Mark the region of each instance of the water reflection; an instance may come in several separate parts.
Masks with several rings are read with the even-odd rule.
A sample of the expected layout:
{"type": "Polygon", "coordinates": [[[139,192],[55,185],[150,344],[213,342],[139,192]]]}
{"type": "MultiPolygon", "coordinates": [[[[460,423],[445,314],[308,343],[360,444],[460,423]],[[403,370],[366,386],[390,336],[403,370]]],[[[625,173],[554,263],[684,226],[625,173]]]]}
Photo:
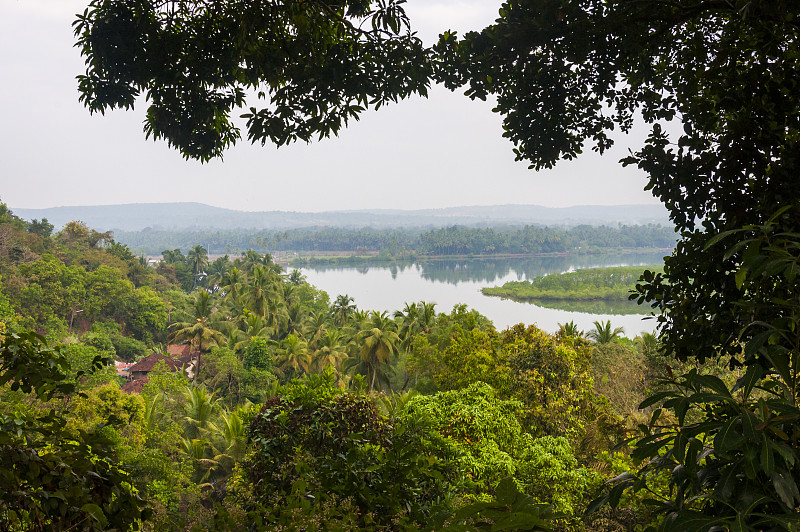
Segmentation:
{"type": "Polygon", "coordinates": [[[587,255],[524,257],[441,259],[426,260],[417,262],[409,261],[386,262],[382,261],[366,261],[357,265],[314,265],[303,269],[307,271],[321,272],[336,271],[356,271],[365,275],[371,269],[389,270],[392,279],[396,279],[398,274],[414,268],[424,280],[454,284],[465,282],[497,283],[502,279],[504,283],[510,278],[520,281],[547,274],[561,273],[574,269],[617,266],[661,264],[666,252],[658,251],[654,252],[611,255],[587,255]]]}
{"type": "Polygon", "coordinates": [[[540,275],[564,272],[573,269],[607,266],[659,264],[663,261],[664,252],[619,255],[595,255],[544,257],[469,259],[427,261],[420,263],[367,263],[351,266],[315,266],[301,269],[310,283],[327,292],[332,299],[341,294],[352,296],[359,309],[395,311],[403,308],[405,303],[423,300],[436,303],[438,312],[449,312],[455,304],[467,304],[492,320],[499,330],[517,323],[536,324],[548,331],[557,331],[558,324],[573,321],[583,330],[591,328],[593,321],[610,319],[615,326],[623,326],[632,337],[642,331],[653,332],[655,320],[642,321],[642,315],[649,312],[648,308],[637,307],[633,302],[626,306],[602,306],[594,302],[574,302],[567,306],[561,304],[523,303],[483,295],[480,291],[482,287],[500,285],[511,280],[524,280],[540,275]]]}
{"type": "Polygon", "coordinates": [[[534,300],[530,302],[540,307],[564,310],[571,312],[581,312],[594,314],[615,315],[633,315],[631,314],[645,315],[649,314],[651,310],[648,306],[638,304],[634,301],[579,301],[557,300],[534,300]]]}
{"type": "Polygon", "coordinates": [[[636,253],[621,255],[587,255],[508,258],[484,258],[449,260],[432,260],[419,263],[417,267],[421,269],[421,276],[425,279],[453,284],[467,281],[491,284],[496,283],[501,279],[508,280],[509,275],[520,281],[547,274],[560,273],[575,269],[629,265],[648,265],[663,262],[664,252],[651,252],[649,253],[636,253]]]}

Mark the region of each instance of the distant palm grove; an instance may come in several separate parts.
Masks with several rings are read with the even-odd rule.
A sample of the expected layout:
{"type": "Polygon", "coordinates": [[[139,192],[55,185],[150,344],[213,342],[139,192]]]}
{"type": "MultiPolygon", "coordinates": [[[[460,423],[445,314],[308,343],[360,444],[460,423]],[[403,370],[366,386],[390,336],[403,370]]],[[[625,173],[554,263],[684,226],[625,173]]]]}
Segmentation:
{"type": "Polygon", "coordinates": [[[616,227],[581,225],[569,228],[535,226],[484,228],[457,226],[434,229],[421,228],[389,229],[361,228],[310,228],[279,231],[213,230],[187,231],[145,230],[134,232],[121,231],[116,233],[116,238],[138,252],[153,255],[160,254],[163,249],[179,249],[186,250],[200,242],[216,254],[241,252],[250,249],[269,249],[275,251],[336,251],[341,252],[376,251],[391,256],[413,253],[419,255],[458,255],[559,253],[581,251],[586,252],[622,248],[672,248],[676,241],[676,235],[672,227],[656,225],[621,225],[616,227]]]}

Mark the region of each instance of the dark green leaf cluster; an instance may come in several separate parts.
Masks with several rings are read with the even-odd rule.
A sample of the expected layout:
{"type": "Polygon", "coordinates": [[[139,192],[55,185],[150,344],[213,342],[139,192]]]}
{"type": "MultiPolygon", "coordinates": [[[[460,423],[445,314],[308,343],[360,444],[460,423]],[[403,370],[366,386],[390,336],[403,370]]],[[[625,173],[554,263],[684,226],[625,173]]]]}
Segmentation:
{"type": "Polygon", "coordinates": [[[320,512],[326,503],[332,500],[350,499],[357,509],[361,527],[380,529],[394,522],[419,527],[427,524],[433,510],[446,503],[459,474],[454,461],[457,452],[420,419],[391,420],[380,415],[368,397],[336,389],[330,377],[324,374],[305,383],[295,382],[291,391],[292,397],[277,397],[268,401],[250,425],[249,438],[254,447],[243,468],[252,487],[256,503],[274,524],[286,523],[295,508],[302,508],[305,515],[320,512]]]}
{"type": "Polygon", "coordinates": [[[163,2],[148,0],[94,0],[74,24],[77,44],[86,60],[87,72],[78,78],[82,102],[94,113],[118,107],[132,108],[142,93],[149,100],[145,130],[146,136],[166,140],[186,157],[206,160],[219,156],[242,136],[230,113],[246,105],[249,91],[268,101],[264,108],[250,107],[246,115],[249,141],[282,144],[335,134],[369,107],[376,108],[413,94],[426,94],[431,72],[428,52],[410,29],[400,1],[306,1],[292,0],[250,1],[218,1],[178,0],[163,2]]]}
{"type": "MultiPolygon", "coordinates": [[[[80,430],[77,438],[68,430],[65,417],[53,409],[46,413],[38,414],[27,412],[0,412],[0,504],[0,521],[14,529],[39,531],[76,529],[97,531],[116,529],[125,530],[138,529],[142,519],[149,515],[144,502],[136,493],[126,472],[118,466],[112,442],[97,432],[80,430]]],[[[70,367],[59,350],[47,348],[42,337],[30,332],[6,333],[0,346],[0,384],[11,382],[11,389],[32,395],[45,402],[55,397],[67,400],[75,385],[63,381],[70,367]]],[[[104,360],[95,360],[94,364],[101,364],[104,360]]]]}
{"type": "Polygon", "coordinates": [[[769,391],[777,382],[764,381],[761,366],[750,366],[732,389],[716,376],[700,374],[695,370],[670,381],[671,389],[653,395],[641,404],[641,408],[663,403],[663,407],[654,411],[648,424],[642,426],[645,436],[637,441],[633,456],[647,464],[637,475],[626,475],[615,480],[614,488],[596,503],[608,501],[615,505],[625,489],[643,490],[654,477],[666,471],[669,475],[670,486],[675,492],[669,500],[655,499],[651,501],[665,516],[658,530],[709,530],[719,527],[742,530],[787,530],[798,523],[797,510],[800,500],[797,445],[800,410],[779,392],[779,386],[769,391]],[[675,422],[663,422],[662,410],[673,411],[675,422]],[[767,393],[759,393],[757,384],[767,393]]]}

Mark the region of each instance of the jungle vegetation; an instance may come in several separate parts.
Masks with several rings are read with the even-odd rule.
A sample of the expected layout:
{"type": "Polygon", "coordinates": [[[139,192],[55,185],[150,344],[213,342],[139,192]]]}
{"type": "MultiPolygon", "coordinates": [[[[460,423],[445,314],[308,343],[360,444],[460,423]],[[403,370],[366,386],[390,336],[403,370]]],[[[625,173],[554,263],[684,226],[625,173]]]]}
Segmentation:
{"type": "MultiPolygon", "coordinates": [[[[219,156],[242,136],[230,115],[254,93],[266,101],[245,113],[248,140],[279,145],[333,135],[362,113],[426,91],[434,81],[478,99],[493,97],[516,156],[538,171],[592,149],[603,152],[611,145],[610,131],[629,131],[639,116],[650,131],[622,162],[647,172],[649,189],[667,208],[680,238],[662,273],[646,272],[637,284],[638,301],[657,310],[665,377],[637,407],[646,418],[632,444],[631,460],[612,457],[606,466],[619,473],[590,508],[595,528],[620,516],[650,519],[662,530],[793,530],[800,521],[799,422],[800,305],[796,301],[800,232],[800,201],[796,184],[800,136],[798,6],[790,0],[600,0],[504,2],[493,25],[461,36],[445,30],[436,45],[427,49],[415,34],[399,0],[365,1],[175,2],[94,0],[75,23],[76,38],[88,66],[78,83],[82,101],[93,112],[132,107],[141,94],[148,108],[144,132],[199,160],[219,156]]],[[[485,515],[502,520],[502,509],[519,509],[533,530],[552,515],[537,507],[538,471],[576,471],[560,443],[548,446],[540,438],[566,437],[578,459],[603,457],[602,446],[625,438],[589,400],[604,388],[587,390],[589,376],[623,354],[610,343],[586,356],[583,342],[523,327],[501,332],[482,329],[479,318],[455,309],[445,320],[477,324],[443,336],[416,335],[413,350],[425,367],[408,360],[408,380],[448,401],[461,400],[438,387],[469,387],[469,376],[494,388],[495,397],[476,389],[473,397],[489,402],[521,401],[517,421],[536,431],[520,439],[511,419],[495,440],[471,428],[480,411],[460,409],[438,435],[490,452],[490,463],[463,458],[477,487],[455,488],[453,500],[470,502],[437,512],[429,499],[399,509],[382,497],[381,486],[424,486],[432,496],[448,489],[449,470],[434,459],[435,437],[413,440],[396,449],[386,427],[356,405],[350,418],[366,430],[338,454],[354,465],[373,452],[363,476],[315,467],[333,450],[303,432],[288,463],[278,444],[283,428],[309,408],[311,419],[323,419],[338,406],[304,391],[280,391],[281,404],[262,410],[256,462],[268,473],[280,462],[272,492],[242,491],[244,504],[206,514],[205,527],[228,515],[256,528],[271,519],[313,528],[357,518],[359,527],[401,526],[422,516],[449,527],[486,525],[485,515]],[[494,494],[481,491],[496,470],[510,474],[519,493],[501,480],[494,494]],[[417,452],[433,483],[421,482],[403,458],[417,452]],[[548,451],[551,466],[527,468],[524,462],[537,463],[540,448],[548,451]],[[397,510],[405,512],[390,524],[375,519],[397,510]],[[507,442],[521,442],[522,455],[503,451],[507,442]],[[400,471],[379,461],[393,452],[400,471]],[[356,491],[347,479],[368,478],[356,491]]],[[[29,411],[58,391],[63,371],[35,371],[33,381],[18,377],[15,352],[50,361],[42,367],[67,369],[58,356],[21,334],[4,338],[4,373],[22,399],[4,401],[4,444],[30,457],[70,451],[70,445],[42,445],[48,418],[29,411]]],[[[278,366],[289,376],[307,373],[309,342],[297,336],[276,297],[267,297],[271,267],[265,263],[247,275],[247,292],[279,338],[278,366]]],[[[32,499],[21,519],[48,527],[54,519],[125,523],[112,502],[131,495],[133,484],[114,483],[127,492],[89,491],[100,496],[86,503],[80,474],[76,485],[58,494],[77,498],[78,512],[58,512],[60,497],[32,499]]],[[[208,419],[184,414],[171,418],[191,441],[186,477],[203,478],[214,462],[208,419]]],[[[545,479],[558,522],[573,526],[568,516],[593,478],[584,474],[545,479]]],[[[607,405],[621,409],[643,395],[640,365],[628,362],[614,376],[607,405]],[[612,398],[612,390],[635,390],[612,398]]],[[[359,349],[358,369],[370,383],[391,383],[381,350],[359,349]]],[[[51,300],[56,326],[74,328],[68,290],[51,300]]],[[[39,261],[35,248],[11,246],[13,261],[39,261]]],[[[8,301],[37,285],[18,275],[8,301]]],[[[37,482],[42,467],[2,470],[37,482]]],[[[77,448],[74,463],[109,464],[105,454],[87,462],[77,448]]],[[[3,501],[7,517],[19,519],[17,503],[3,501]]],[[[74,264],[52,286],[67,289],[74,264]]],[[[193,486],[160,478],[150,493],[162,486],[193,486]]],[[[110,433],[119,415],[97,424],[110,433]]],[[[213,325],[214,311],[193,318],[213,325]]],[[[87,231],[82,240],[90,250],[95,234],[87,231]]],[[[197,309],[210,308],[195,294],[197,309]]]]}
{"type": "Polygon", "coordinates": [[[17,217],[4,206],[0,226],[0,320],[3,340],[0,368],[0,421],[4,484],[15,488],[0,494],[0,521],[11,530],[85,529],[206,530],[317,530],[464,530],[499,521],[519,529],[612,530],[653,519],[634,498],[624,511],[607,511],[586,521],[583,513],[606,479],[634,468],[628,451],[614,448],[642,417],[632,405],[662,360],[659,349],[643,338],[610,340],[637,365],[623,383],[614,364],[596,368],[593,354],[611,344],[594,343],[574,328],[551,334],[523,324],[498,332],[486,318],[462,305],[441,313],[432,302],[410,302],[392,314],[357,308],[345,293],[332,298],[309,285],[297,270],[286,272],[265,255],[250,251],[232,259],[209,261],[202,245],[193,246],[186,255],[167,251],[157,266],[148,265],[112,238],[75,221],[55,235],[17,217]],[[161,362],[134,388],[109,365],[113,360],[133,362],[185,342],[200,355],[191,377],[161,362]],[[616,391],[611,400],[594,382],[616,391]]]}

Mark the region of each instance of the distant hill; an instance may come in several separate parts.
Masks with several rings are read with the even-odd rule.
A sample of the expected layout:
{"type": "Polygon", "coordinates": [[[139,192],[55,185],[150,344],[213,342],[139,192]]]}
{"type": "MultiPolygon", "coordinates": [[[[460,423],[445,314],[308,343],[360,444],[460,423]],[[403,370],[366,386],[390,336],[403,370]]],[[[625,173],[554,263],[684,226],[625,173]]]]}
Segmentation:
{"type": "Polygon", "coordinates": [[[348,227],[413,227],[461,225],[475,226],[527,224],[534,225],[615,225],[619,224],[636,225],[651,223],[669,225],[667,211],[660,205],[578,206],[562,208],[553,208],[531,205],[469,206],[436,209],[414,210],[368,210],[334,211],[318,213],[274,211],[264,212],[249,212],[220,208],[198,203],[146,203],[98,206],[80,206],[39,209],[11,208],[15,214],[27,220],[46,218],[58,229],[71,220],[81,220],[94,229],[101,230],[139,231],[147,228],[165,230],[220,229],[288,229],[319,226],[348,227]]]}

